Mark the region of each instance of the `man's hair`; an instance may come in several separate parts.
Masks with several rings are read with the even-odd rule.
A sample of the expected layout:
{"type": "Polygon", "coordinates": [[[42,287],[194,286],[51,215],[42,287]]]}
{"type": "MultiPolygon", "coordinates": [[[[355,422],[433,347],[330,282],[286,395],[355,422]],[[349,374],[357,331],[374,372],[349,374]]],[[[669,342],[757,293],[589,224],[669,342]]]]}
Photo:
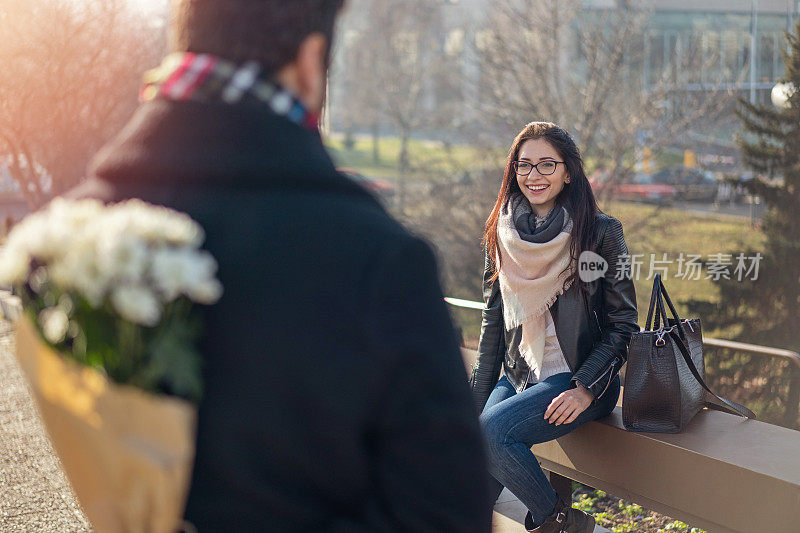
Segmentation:
{"type": "Polygon", "coordinates": [[[185,51],[213,54],[234,62],[257,61],[267,73],[274,73],[295,59],[299,47],[303,40],[311,34],[318,32],[327,37],[329,54],[336,17],[345,0],[172,0],[172,10],[170,28],[170,51],[185,51]]]}

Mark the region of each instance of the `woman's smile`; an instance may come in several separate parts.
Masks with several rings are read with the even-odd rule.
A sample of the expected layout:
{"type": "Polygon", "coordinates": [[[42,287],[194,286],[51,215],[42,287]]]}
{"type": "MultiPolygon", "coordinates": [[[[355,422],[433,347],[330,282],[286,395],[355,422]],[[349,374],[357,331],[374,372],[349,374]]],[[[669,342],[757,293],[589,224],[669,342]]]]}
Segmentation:
{"type": "Polygon", "coordinates": [[[534,194],[539,194],[543,192],[545,190],[551,186],[548,184],[541,184],[539,185],[527,185],[527,188],[534,194]]]}

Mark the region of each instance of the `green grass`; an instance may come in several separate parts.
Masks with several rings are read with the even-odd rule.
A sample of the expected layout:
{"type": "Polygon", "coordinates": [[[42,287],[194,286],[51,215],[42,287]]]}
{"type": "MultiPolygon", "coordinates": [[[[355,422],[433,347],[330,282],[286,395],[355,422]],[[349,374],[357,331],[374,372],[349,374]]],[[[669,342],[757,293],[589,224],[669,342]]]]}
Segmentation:
{"type": "MultiPolygon", "coordinates": [[[[466,169],[490,165],[502,168],[505,164],[508,146],[501,143],[495,148],[482,148],[461,144],[454,144],[447,146],[441,141],[410,139],[409,144],[409,155],[411,167],[410,177],[420,179],[434,179],[439,176],[461,172],[466,169]]],[[[379,157],[376,162],[373,153],[373,143],[371,137],[363,135],[355,136],[352,148],[346,149],[344,134],[337,132],[327,135],[324,141],[337,166],[354,169],[368,176],[389,179],[396,178],[399,171],[398,165],[401,143],[398,137],[379,137],[379,157]]],[[[653,171],[683,164],[683,153],[656,150],[653,155],[652,166],[653,171]]],[[[585,154],[584,165],[588,173],[603,165],[590,154],[585,154]]],[[[627,163],[632,164],[632,152],[628,159],[627,163]]],[[[507,139],[510,146],[511,139],[507,139]]]]}
{"type": "MultiPolygon", "coordinates": [[[[408,175],[414,179],[434,179],[451,175],[455,175],[468,169],[483,165],[489,161],[502,166],[506,155],[499,150],[485,150],[465,145],[456,144],[446,147],[442,142],[411,139],[409,143],[409,157],[411,169],[408,175]]],[[[389,137],[380,137],[379,142],[379,160],[375,160],[373,154],[373,144],[371,138],[357,136],[352,149],[345,148],[343,135],[333,134],[325,138],[325,144],[337,166],[354,169],[368,176],[389,179],[397,178],[399,171],[399,157],[401,145],[399,138],[389,137]]]]}
{"type": "MultiPolygon", "coordinates": [[[[692,214],[676,208],[662,208],[640,204],[617,202],[610,202],[600,206],[606,213],[619,219],[622,223],[630,254],[644,254],[639,278],[634,280],[636,289],[640,323],[643,327],[646,318],[652,286],[650,271],[650,254],[655,254],[655,259],[659,260],[667,253],[667,276],[661,275],[665,286],[681,317],[685,317],[687,312],[683,302],[690,298],[711,302],[718,302],[718,291],[703,269],[699,280],[676,277],[678,273],[678,258],[681,252],[685,254],[699,254],[703,260],[707,260],[710,254],[723,253],[734,254],[761,249],[765,238],[762,232],[751,228],[747,220],[716,217],[712,214],[706,215],[692,214]]],[[[724,331],[703,331],[706,336],[728,336],[736,332],[724,331]]]]}
{"type": "Polygon", "coordinates": [[[603,491],[590,488],[573,482],[573,498],[572,507],[593,515],[598,525],[619,533],[646,531],[650,532],[683,531],[687,533],[706,533],[702,529],[692,528],[684,523],[646,509],[639,505],[607,494],[603,491]]]}
{"type": "MultiPolygon", "coordinates": [[[[461,144],[454,144],[447,146],[441,141],[410,139],[409,144],[409,156],[411,168],[408,174],[409,178],[429,180],[461,173],[466,169],[480,168],[490,166],[501,168],[505,165],[508,147],[482,148],[461,144]]],[[[399,173],[399,158],[401,143],[398,137],[380,137],[378,143],[378,160],[374,159],[372,137],[361,135],[354,137],[354,145],[349,149],[345,147],[345,139],[343,133],[331,133],[323,140],[338,167],[350,168],[358,171],[367,176],[392,180],[397,178],[399,173]]],[[[679,165],[683,165],[683,154],[659,151],[653,154],[653,170],[679,165]]],[[[588,174],[602,164],[590,154],[586,154],[584,163],[588,174]]]]}

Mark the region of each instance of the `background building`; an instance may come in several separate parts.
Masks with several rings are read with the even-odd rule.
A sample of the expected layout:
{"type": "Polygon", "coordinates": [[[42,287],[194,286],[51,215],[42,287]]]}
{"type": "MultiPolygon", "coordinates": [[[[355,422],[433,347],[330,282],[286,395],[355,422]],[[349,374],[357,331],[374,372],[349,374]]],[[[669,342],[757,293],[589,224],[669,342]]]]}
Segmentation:
{"type": "MultiPolygon", "coordinates": [[[[768,102],[771,89],[784,73],[782,53],[786,46],[785,32],[791,29],[800,11],[800,0],[591,0],[575,1],[569,6],[559,1],[560,12],[567,13],[574,7],[576,14],[569,23],[574,31],[561,33],[558,46],[549,53],[562,73],[589,78],[591,57],[596,57],[594,50],[587,50],[587,27],[599,34],[610,31],[608,23],[616,13],[624,17],[641,17],[642,22],[626,40],[625,59],[618,68],[603,75],[620,78],[620,91],[659,93],[656,105],[677,108],[683,105],[697,105],[700,100],[728,99],[730,104],[706,123],[692,123],[693,136],[675,140],[707,138],[722,152],[733,152],[733,96],[743,96],[753,101],[768,102]]],[[[434,38],[424,40],[425,45],[406,49],[410,55],[432,54],[438,58],[433,68],[409,74],[426,76],[418,101],[406,108],[424,115],[427,120],[414,120],[414,136],[453,141],[464,140],[464,132],[487,127],[486,108],[498,100],[491,86],[498,74],[484,67],[497,13],[510,6],[543,18],[538,24],[535,17],[508,29],[509,37],[517,40],[554,30],[547,1],[432,0],[407,2],[352,0],[342,26],[330,94],[330,127],[335,131],[397,133],[397,120],[389,120],[384,113],[391,104],[380,79],[381,57],[370,53],[382,38],[397,39],[381,31],[380,10],[393,18],[403,13],[412,20],[423,11],[411,12],[426,3],[425,19],[410,23],[406,32],[409,41],[415,41],[414,31],[423,27],[434,38]],[[364,99],[354,85],[373,95],[364,99]],[[543,5],[540,16],[529,12],[543,5]]]]}

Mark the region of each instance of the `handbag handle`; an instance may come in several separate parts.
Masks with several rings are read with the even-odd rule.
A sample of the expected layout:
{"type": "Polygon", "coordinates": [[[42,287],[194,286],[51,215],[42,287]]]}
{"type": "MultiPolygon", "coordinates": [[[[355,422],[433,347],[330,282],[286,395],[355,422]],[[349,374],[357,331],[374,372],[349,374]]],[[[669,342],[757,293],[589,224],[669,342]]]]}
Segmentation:
{"type": "Polygon", "coordinates": [[[725,399],[719,396],[710,389],[707,385],[697,369],[690,355],[688,348],[685,343],[674,331],[670,331],[670,334],[674,339],[687,365],[695,378],[705,390],[723,403],[725,405],[719,405],[709,402],[705,402],[706,406],[725,412],[732,414],[737,414],[752,419],[756,419],[756,415],[746,407],[734,402],[725,399]]]}
{"type": "Polygon", "coordinates": [[[656,322],[658,323],[659,317],[661,322],[661,328],[665,329],[669,327],[667,314],[665,310],[663,298],[663,290],[664,292],[663,282],[659,279],[659,292],[656,303],[656,322]]]}
{"type": "MultiPolygon", "coordinates": [[[[660,273],[657,273],[654,279],[653,284],[649,305],[648,313],[645,326],[645,330],[651,330],[651,322],[653,318],[654,305],[656,301],[659,296],[660,277],[660,273]]],[[[654,329],[658,329],[659,324],[659,320],[658,311],[656,311],[655,323],[653,325],[654,329]]]]}
{"type": "Polygon", "coordinates": [[[653,326],[653,330],[659,330],[663,321],[663,327],[666,328],[668,324],[667,317],[663,304],[662,293],[664,290],[660,273],[657,273],[654,278],[647,318],[645,328],[646,330],[650,330],[651,326],[651,319],[653,319],[653,313],[655,309],[655,314],[652,326],[653,326]]]}
{"type": "MultiPolygon", "coordinates": [[[[660,291],[667,303],[675,321],[676,326],[682,339],[686,340],[687,338],[684,328],[673,304],[661,280],[659,278],[660,284],[660,291]]],[[[664,326],[666,327],[668,324],[666,317],[666,312],[663,316],[664,326]]],[[[662,314],[664,311],[663,302],[660,298],[659,303],[661,307],[662,314]]]]}
{"type": "Polygon", "coordinates": [[[664,298],[665,298],[677,326],[681,338],[686,339],[686,335],[683,326],[675,308],[663,284],[660,273],[657,273],[654,278],[650,302],[645,326],[645,330],[651,330],[651,319],[653,319],[653,312],[655,306],[655,316],[652,325],[654,330],[659,330],[662,323],[665,330],[668,326],[668,317],[664,305],[664,298]]]}

